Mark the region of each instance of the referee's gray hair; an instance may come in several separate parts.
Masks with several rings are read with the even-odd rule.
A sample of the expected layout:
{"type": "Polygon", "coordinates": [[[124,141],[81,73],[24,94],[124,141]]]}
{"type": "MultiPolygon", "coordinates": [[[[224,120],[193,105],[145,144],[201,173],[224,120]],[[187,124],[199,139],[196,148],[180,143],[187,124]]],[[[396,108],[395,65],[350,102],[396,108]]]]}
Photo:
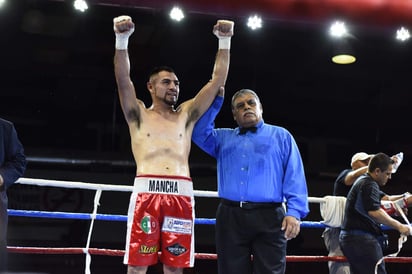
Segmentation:
{"type": "Polygon", "coordinates": [[[238,91],[232,96],[231,105],[232,109],[234,109],[234,102],[238,97],[243,95],[246,94],[252,94],[257,100],[260,104],[260,100],[258,96],[253,90],[249,89],[242,89],[238,91]]]}

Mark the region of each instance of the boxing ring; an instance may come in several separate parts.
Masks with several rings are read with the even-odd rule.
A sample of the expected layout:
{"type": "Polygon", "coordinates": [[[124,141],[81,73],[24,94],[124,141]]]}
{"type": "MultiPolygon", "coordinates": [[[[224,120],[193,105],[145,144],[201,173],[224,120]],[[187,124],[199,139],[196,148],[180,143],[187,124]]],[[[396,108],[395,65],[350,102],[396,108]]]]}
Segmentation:
{"type": "MultiPolygon", "coordinates": [[[[127,222],[127,216],[125,215],[98,213],[102,192],[132,192],[134,186],[123,185],[101,184],[71,181],[52,180],[29,178],[20,178],[16,183],[22,185],[29,185],[34,187],[63,188],[93,191],[94,195],[93,208],[92,212],[86,213],[55,211],[29,210],[8,209],[10,218],[16,217],[33,218],[63,219],[80,220],[86,220],[90,222],[87,238],[84,246],[74,247],[53,247],[7,246],[8,253],[43,254],[85,254],[85,273],[90,274],[91,255],[112,256],[123,256],[125,251],[117,249],[95,248],[91,247],[91,242],[95,221],[122,222],[127,222]]],[[[315,263],[333,261],[346,261],[345,257],[341,256],[317,256],[295,255],[287,255],[286,262],[311,262],[315,263]]],[[[384,257],[385,263],[412,263],[412,257],[397,257],[403,243],[399,243],[399,251],[393,256],[388,256],[384,257]]],[[[329,227],[321,221],[301,221],[301,234],[303,229],[323,229],[329,227]]],[[[195,197],[212,198],[218,198],[216,191],[194,190],[195,197]]],[[[216,260],[218,255],[210,253],[195,253],[195,260],[216,260]]],[[[195,226],[202,225],[215,225],[215,219],[211,218],[195,218],[195,226]]],[[[309,203],[320,204],[325,203],[325,198],[309,197],[309,203]]],[[[388,227],[383,227],[383,229],[391,229],[388,227]]],[[[126,236],[118,236],[122,239],[126,236]]],[[[127,212],[127,207],[124,211],[127,212]]]]}

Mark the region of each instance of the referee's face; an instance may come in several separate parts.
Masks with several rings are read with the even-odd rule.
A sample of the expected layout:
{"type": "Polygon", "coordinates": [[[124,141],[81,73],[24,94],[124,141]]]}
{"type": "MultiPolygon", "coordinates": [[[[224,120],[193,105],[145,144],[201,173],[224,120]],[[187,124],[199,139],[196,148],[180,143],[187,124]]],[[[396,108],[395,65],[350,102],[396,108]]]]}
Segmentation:
{"type": "Polygon", "coordinates": [[[246,93],[236,98],[237,99],[233,103],[233,107],[232,111],[233,113],[234,119],[240,127],[249,127],[256,126],[261,119],[262,121],[262,107],[260,102],[254,95],[249,93],[246,93]]]}

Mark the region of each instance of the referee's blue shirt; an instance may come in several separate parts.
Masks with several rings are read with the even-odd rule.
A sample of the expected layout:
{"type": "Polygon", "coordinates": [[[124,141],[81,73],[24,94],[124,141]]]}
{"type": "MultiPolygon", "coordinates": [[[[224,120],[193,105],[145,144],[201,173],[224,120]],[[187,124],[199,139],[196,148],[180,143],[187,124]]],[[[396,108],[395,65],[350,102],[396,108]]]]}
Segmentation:
{"type": "Polygon", "coordinates": [[[219,197],[235,201],[262,202],[286,202],[287,208],[286,215],[300,219],[305,217],[309,212],[307,187],[303,164],[299,150],[293,136],[285,128],[267,124],[262,121],[258,123],[256,133],[248,132],[242,135],[239,134],[239,128],[232,129],[228,128],[214,129],[214,121],[223,103],[223,97],[217,96],[213,103],[205,114],[197,122],[193,131],[192,140],[199,147],[217,160],[218,192],[219,197]]]}

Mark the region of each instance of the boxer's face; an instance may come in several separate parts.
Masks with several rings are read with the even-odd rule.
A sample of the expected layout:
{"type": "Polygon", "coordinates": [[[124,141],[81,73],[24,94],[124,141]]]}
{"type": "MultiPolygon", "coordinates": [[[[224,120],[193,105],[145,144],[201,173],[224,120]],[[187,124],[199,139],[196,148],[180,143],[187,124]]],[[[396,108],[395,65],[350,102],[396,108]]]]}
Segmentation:
{"type": "Polygon", "coordinates": [[[162,71],[152,78],[148,84],[148,88],[152,95],[153,96],[161,100],[170,105],[175,105],[177,102],[179,94],[179,90],[180,82],[175,74],[167,71],[162,71]]]}

